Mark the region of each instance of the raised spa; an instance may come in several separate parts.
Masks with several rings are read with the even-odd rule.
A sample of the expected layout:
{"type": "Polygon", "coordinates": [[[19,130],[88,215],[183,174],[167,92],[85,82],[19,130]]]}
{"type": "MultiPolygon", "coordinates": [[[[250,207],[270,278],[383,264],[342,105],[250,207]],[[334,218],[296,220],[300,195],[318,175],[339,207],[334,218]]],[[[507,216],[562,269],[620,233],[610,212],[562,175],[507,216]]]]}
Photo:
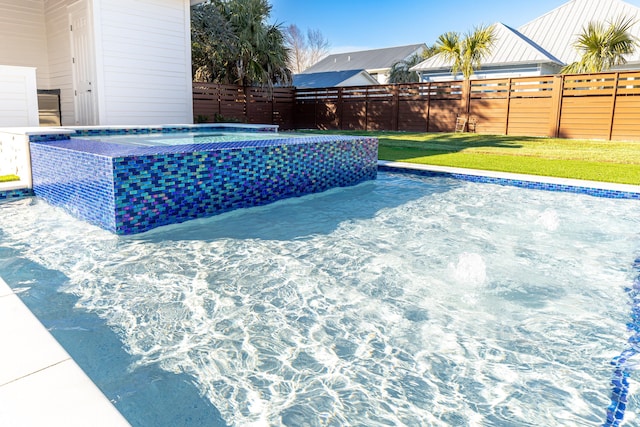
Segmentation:
{"type": "Polygon", "coordinates": [[[156,227],[214,215],[235,209],[262,205],[286,198],[324,191],[331,188],[350,186],[376,177],[378,141],[374,138],[318,135],[286,135],[277,133],[277,126],[200,125],[126,128],[80,128],[71,133],[30,135],[33,188],[36,195],[80,218],[117,234],[132,234],[146,231],[156,227]]]}

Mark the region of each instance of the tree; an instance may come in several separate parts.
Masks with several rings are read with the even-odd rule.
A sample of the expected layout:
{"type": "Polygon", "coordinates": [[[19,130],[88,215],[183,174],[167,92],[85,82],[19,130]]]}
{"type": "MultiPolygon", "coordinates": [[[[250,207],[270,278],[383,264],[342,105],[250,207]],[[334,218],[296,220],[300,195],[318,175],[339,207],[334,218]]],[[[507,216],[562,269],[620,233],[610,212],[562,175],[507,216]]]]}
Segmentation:
{"type": "Polygon", "coordinates": [[[448,61],[452,62],[452,67],[451,71],[454,76],[459,72],[461,72],[465,81],[469,79],[476,69],[480,69],[482,61],[489,55],[497,39],[494,26],[480,26],[475,28],[472,33],[467,33],[463,38],[459,33],[453,32],[448,32],[440,36],[435,44],[436,52],[442,55],[448,61]]]}
{"type": "Polygon", "coordinates": [[[388,81],[390,84],[409,83],[414,83],[419,81],[419,76],[417,72],[409,70],[413,67],[431,56],[435,53],[435,45],[427,49],[421,54],[415,54],[408,58],[397,62],[392,65],[389,74],[388,81]]]}
{"type": "Polygon", "coordinates": [[[191,9],[192,68],[194,81],[201,81],[206,82],[227,80],[226,72],[229,67],[228,60],[232,57],[231,48],[236,42],[236,37],[230,25],[216,6],[210,3],[205,3],[191,9]]]}
{"type": "Polygon", "coordinates": [[[573,45],[582,55],[579,60],[564,67],[560,72],[565,73],[595,73],[605,71],[615,66],[625,64],[626,60],[625,56],[634,53],[638,45],[637,39],[628,32],[636,22],[629,18],[620,17],[616,21],[605,24],[598,22],[589,22],[573,45]]]}
{"type": "Polygon", "coordinates": [[[289,84],[291,75],[287,63],[289,52],[285,44],[284,35],[279,26],[267,23],[271,8],[267,0],[211,0],[192,8],[192,51],[194,80],[232,84],[272,86],[277,83],[289,84]]]}
{"type": "Polygon", "coordinates": [[[300,73],[317,62],[329,53],[329,42],[325,39],[320,30],[315,30],[309,29],[305,35],[294,23],[287,28],[285,34],[287,46],[290,52],[289,63],[289,67],[294,74],[300,73]]]}

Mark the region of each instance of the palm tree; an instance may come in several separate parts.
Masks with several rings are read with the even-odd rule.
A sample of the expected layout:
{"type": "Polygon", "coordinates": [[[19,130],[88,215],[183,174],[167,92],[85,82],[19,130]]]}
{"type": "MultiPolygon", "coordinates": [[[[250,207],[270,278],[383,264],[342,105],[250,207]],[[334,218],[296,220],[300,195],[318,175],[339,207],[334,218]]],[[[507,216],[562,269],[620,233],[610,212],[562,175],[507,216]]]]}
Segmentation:
{"type": "Polygon", "coordinates": [[[443,55],[444,59],[452,63],[451,73],[455,76],[459,71],[467,81],[475,71],[481,67],[482,60],[486,58],[490,53],[497,39],[494,26],[480,26],[475,28],[472,33],[467,33],[463,38],[459,33],[453,32],[448,32],[439,36],[436,45],[436,52],[443,55]]]}
{"type": "Polygon", "coordinates": [[[574,45],[577,50],[582,53],[582,57],[577,61],[566,66],[560,71],[564,73],[595,73],[605,71],[615,66],[626,63],[626,56],[634,53],[638,45],[638,40],[628,32],[635,23],[633,19],[620,17],[617,21],[606,24],[595,22],[590,22],[580,35],[574,45]]]}
{"type": "Polygon", "coordinates": [[[211,0],[192,8],[192,54],[194,72],[197,78],[218,83],[267,86],[271,88],[276,83],[288,84],[291,74],[287,66],[289,51],[286,46],[284,34],[279,25],[267,23],[271,8],[267,0],[211,0]]]}
{"type": "Polygon", "coordinates": [[[228,74],[229,58],[233,58],[235,54],[232,51],[232,47],[236,45],[237,39],[230,24],[223,15],[218,6],[210,3],[205,3],[191,8],[191,26],[193,81],[206,82],[227,83],[230,78],[228,74]]]}
{"type": "Polygon", "coordinates": [[[239,0],[224,2],[219,1],[224,9],[226,16],[238,38],[237,55],[235,61],[237,83],[245,85],[258,84],[271,86],[275,82],[287,81],[290,74],[286,70],[289,51],[285,44],[285,37],[279,25],[265,24],[272,8],[267,0],[239,0]]]}

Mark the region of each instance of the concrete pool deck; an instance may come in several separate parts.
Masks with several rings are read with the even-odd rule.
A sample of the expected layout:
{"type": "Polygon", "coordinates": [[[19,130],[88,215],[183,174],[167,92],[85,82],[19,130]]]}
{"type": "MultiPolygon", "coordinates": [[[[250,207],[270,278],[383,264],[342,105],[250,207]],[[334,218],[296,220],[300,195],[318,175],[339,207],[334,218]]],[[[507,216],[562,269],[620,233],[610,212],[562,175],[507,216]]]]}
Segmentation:
{"type": "MultiPolygon", "coordinates": [[[[57,427],[78,426],[117,427],[130,425],[124,418],[22,302],[0,277],[0,341],[3,349],[0,353],[0,426],[24,427],[39,426],[57,427]]],[[[394,162],[379,161],[379,165],[391,169],[408,169],[429,172],[466,175],[552,184],[562,186],[573,186],[640,194],[640,186],[515,174],[394,162]]]]}
{"type": "Polygon", "coordinates": [[[0,277],[0,341],[3,349],[0,353],[0,426],[25,427],[41,426],[56,427],[88,426],[123,427],[130,425],[53,337],[0,277]]]}

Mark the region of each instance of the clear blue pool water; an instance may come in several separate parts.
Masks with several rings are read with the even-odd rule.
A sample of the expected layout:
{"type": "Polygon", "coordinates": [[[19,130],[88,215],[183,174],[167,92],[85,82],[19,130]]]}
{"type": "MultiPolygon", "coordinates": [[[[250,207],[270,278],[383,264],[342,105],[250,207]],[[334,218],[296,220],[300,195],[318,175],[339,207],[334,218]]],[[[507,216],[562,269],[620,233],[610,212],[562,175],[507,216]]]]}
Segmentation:
{"type": "MultiPolygon", "coordinates": [[[[0,274],[21,296],[134,426],[233,425],[499,426],[603,425],[612,394],[612,360],[627,348],[633,303],[628,292],[638,274],[633,262],[640,253],[640,211],[637,200],[617,200],[381,172],[377,181],[161,228],[132,237],[119,237],[79,221],[37,199],[0,203],[0,274]]],[[[629,426],[638,421],[637,375],[630,360],[630,391],[624,415],[629,426]]]]}
{"type": "Polygon", "coordinates": [[[147,146],[152,147],[174,145],[207,144],[223,143],[243,141],[255,141],[281,139],[287,139],[295,136],[300,138],[300,134],[293,135],[293,134],[269,132],[236,132],[211,131],[209,132],[191,132],[169,133],[146,133],[138,134],[83,136],[79,139],[91,140],[137,146],[147,146]]]}

